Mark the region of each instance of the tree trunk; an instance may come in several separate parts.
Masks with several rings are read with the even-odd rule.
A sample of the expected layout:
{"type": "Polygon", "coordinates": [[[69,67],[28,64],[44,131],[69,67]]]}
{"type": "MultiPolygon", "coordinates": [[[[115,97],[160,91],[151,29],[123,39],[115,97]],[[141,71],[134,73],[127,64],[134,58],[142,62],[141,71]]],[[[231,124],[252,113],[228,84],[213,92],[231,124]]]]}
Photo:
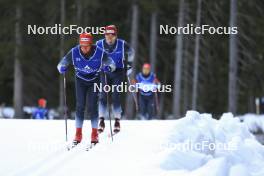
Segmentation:
{"type": "Polygon", "coordinates": [[[76,0],[77,14],[76,13],[77,23],[78,25],[82,25],[82,0],[76,0]]]}
{"type": "MultiPolygon", "coordinates": [[[[193,74],[194,72],[193,80],[192,97],[192,109],[195,110],[197,109],[197,97],[198,87],[199,69],[199,57],[200,39],[200,34],[196,34],[195,43],[195,52],[194,61],[193,74]]],[[[201,6],[202,0],[198,0],[198,5],[196,19],[196,26],[200,26],[201,20],[201,6]]]]}
{"type": "Polygon", "coordinates": [[[22,12],[21,5],[18,3],[16,6],[16,14],[15,33],[15,43],[14,70],[14,94],[13,101],[15,113],[15,117],[18,118],[23,118],[23,75],[21,61],[20,62],[21,55],[21,51],[20,49],[22,45],[22,39],[20,27],[20,24],[22,16],[22,12]]]}
{"type": "MultiPolygon", "coordinates": [[[[181,34],[177,34],[176,41],[176,48],[175,52],[176,60],[174,68],[175,68],[174,79],[174,83],[173,102],[173,109],[174,117],[176,118],[180,118],[180,105],[181,87],[181,73],[183,49],[183,35],[181,34]]],[[[179,11],[178,22],[178,26],[181,27],[183,26],[184,12],[184,0],[180,0],[179,11]]]]}
{"type": "MultiPolygon", "coordinates": [[[[229,76],[228,95],[228,111],[233,112],[231,113],[236,114],[237,108],[237,65],[238,59],[237,46],[237,35],[235,34],[230,34],[229,43],[229,76]]],[[[237,25],[237,0],[231,0],[230,3],[230,27],[236,27],[237,25]]]]}
{"type": "MultiPolygon", "coordinates": [[[[60,75],[60,81],[59,98],[59,111],[61,119],[63,116],[64,103],[63,102],[64,98],[63,93],[64,89],[63,88],[63,77],[64,76],[60,75]]],[[[63,27],[65,23],[65,0],[61,0],[60,3],[60,22],[63,27]]],[[[64,55],[64,34],[61,34],[60,37],[60,60],[64,55]]]]}
{"type": "MultiPolygon", "coordinates": [[[[134,79],[136,68],[137,59],[137,55],[138,37],[138,24],[139,18],[138,5],[135,1],[132,6],[132,18],[131,29],[132,27],[131,34],[131,47],[134,48],[135,54],[134,60],[132,65],[133,69],[133,71],[131,77],[133,77],[134,79]]],[[[127,94],[126,101],[126,118],[130,119],[133,118],[134,112],[134,104],[132,94],[128,92],[127,94]]]]}
{"type": "Polygon", "coordinates": [[[157,12],[155,11],[156,12],[152,12],[151,17],[151,23],[150,40],[150,62],[152,70],[154,73],[156,70],[156,56],[157,44],[156,46],[157,42],[157,12]]]}
{"type": "MultiPolygon", "coordinates": [[[[158,113],[158,118],[162,119],[166,119],[164,111],[165,97],[165,93],[161,93],[160,96],[159,104],[160,108],[159,106],[160,109],[158,113]]],[[[162,81],[164,81],[164,83],[166,83],[168,79],[169,71],[169,63],[167,62],[165,62],[164,69],[165,67],[164,71],[162,81]]]]}
{"type": "Polygon", "coordinates": [[[189,51],[190,39],[186,37],[184,46],[184,54],[183,58],[184,56],[183,65],[184,70],[183,73],[183,109],[185,113],[189,108],[189,102],[190,104],[189,100],[190,96],[189,79],[189,64],[190,66],[189,59],[189,53],[188,53],[189,51]]]}
{"type": "MultiPolygon", "coordinates": [[[[191,48],[192,37],[185,35],[183,38],[184,43],[183,46],[183,59],[184,57],[183,63],[183,67],[182,65],[183,71],[182,75],[183,87],[183,93],[182,91],[183,99],[182,103],[183,107],[182,108],[183,112],[185,112],[190,109],[190,105],[191,99],[190,101],[191,96],[190,87],[190,72],[189,74],[190,66],[190,59],[192,55],[191,51],[192,47],[191,48]]],[[[190,17],[190,9],[189,4],[185,3],[185,15],[184,20],[186,20],[186,24],[190,17]]]]}
{"type": "MultiPolygon", "coordinates": [[[[131,47],[134,48],[135,52],[135,57],[133,62],[133,66],[134,70],[136,68],[137,60],[137,54],[138,38],[138,23],[139,19],[137,18],[139,18],[138,5],[139,4],[135,3],[132,6],[132,22],[131,26],[132,30],[131,31],[131,47]]],[[[135,73],[134,71],[133,73],[135,73]]]]}

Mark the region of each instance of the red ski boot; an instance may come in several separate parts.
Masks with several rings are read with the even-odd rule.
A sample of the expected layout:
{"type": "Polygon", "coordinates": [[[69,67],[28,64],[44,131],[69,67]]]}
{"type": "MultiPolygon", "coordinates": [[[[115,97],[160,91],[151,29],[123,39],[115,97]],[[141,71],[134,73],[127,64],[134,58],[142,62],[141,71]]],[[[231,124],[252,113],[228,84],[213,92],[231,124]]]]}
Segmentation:
{"type": "Polygon", "coordinates": [[[115,118],[114,129],[114,133],[116,133],[120,132],[120,120],[121,119],[115,118]]]}
{"type": "Polygon", "coordinates": [[[101,117],[99,123],[98,133],[102,133],[103,132],[105,128],[105,124],[104,119],[105,118],[101,117]]]}
{"type": "Polygon", "coordinates": [[[97,128],[92,128],[91,139],[91,143],[93,144],[97,144],[99,141],[98,136],[98,132],[97,128]]]}
{"type": "Polygon", "coordinates": [[[80,143],[82,139],[82,128],[76,128],[76,132],[75,137],[73,141],[73,146],[72,144],[73,147],[80,143]]]}

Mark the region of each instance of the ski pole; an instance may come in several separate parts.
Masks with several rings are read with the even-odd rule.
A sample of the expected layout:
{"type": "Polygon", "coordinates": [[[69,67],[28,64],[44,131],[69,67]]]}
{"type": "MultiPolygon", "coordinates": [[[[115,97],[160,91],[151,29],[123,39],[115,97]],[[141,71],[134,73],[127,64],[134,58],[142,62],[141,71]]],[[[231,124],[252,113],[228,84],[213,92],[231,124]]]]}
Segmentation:
{"type": "MultiPolygon", "coordinates": [[[[136,95],[135,95],[133,91],[132,94],[135,104],[136,108],[136,112],[138,112],[138,103],[136,95]]],[[[127,74],[127,77],[129,85],[131,85],[131,82],[129,77],[127,74]]]]}
{"type": "Polygon", "coordinates": [[[157,91],[156,90],[154,96],[155,94],[155,101],[156,109],[156,113],[159,114],[159,103],[157,91]]]}
{"type": "MultiPolygon", "coordinates": [[[[109,119],[110,125],[110,133],[112,141],[113,141],[113,137],[112,126],[111,118],[110,107],[110,103],[109,92],[106,92],[107,100],[107,106],[109,119]]],[[[105,85],[107,85],[107,77],[106,73],[104,73],[105,85]]]]}
{"type": "Polygon", "coordinates": [[[64,108],[64,113],[65,127],[65,138],[67,144],[68,141],[68,132],[67,117],[67,106],[66,97],[67,99],[66,94],[66,74],[64,74],[63,77],[63,94],[64,108]]]}

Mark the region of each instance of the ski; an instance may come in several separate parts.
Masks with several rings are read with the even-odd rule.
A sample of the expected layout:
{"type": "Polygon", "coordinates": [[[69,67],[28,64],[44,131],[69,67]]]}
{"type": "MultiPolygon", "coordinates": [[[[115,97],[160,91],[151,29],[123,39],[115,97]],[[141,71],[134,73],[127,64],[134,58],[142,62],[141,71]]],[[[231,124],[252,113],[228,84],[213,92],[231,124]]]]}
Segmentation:
{"type": "MultiPolygon", "coordinates": [[[[119,133],[120,133],[120,131],[118,132],[114,132],[113,130],[112,134],[112,138],[113,137],[119,133]]],[[[111,138],[111,134],[108,134],[108,137],[111,138]]]]}
{"type": "Polygon", "coordinates": [[[120,132],[120,131],[116,132],[113,132],[113,136],[114,136],[120,132]]]}
{"type": "Polygon", "coordinates": [[[72,150],[73,149],[79,145],[81,143],[71,143],[73,144],[68,144],[66,147],[68,151],[72,150]]]}
{"type": "MultiPolygon", "coordinates": [[[[66,147],[68,151],[70,151],[76,148],[77,146],[82,145],[84,145],[79,143],[75,145],[74,144],[70,145],[67,145],[66,147]]],[[[85,148],[86,151],[89,151],[97,145],[97,143],[92,143],[87,146],[85,148]]]]}
{"type": "Polygon", "coordinates": [[[68,151],[69,151],[75,148],[77,145],[73,146],[72,144],[71,146],[67,145],[66,147],[68,151]]]}
{"type": "Polygon", "coordinates": [[[89,151],[97,145],[99,143],[92,143],[86,147],[86,151],[89,151]]]}

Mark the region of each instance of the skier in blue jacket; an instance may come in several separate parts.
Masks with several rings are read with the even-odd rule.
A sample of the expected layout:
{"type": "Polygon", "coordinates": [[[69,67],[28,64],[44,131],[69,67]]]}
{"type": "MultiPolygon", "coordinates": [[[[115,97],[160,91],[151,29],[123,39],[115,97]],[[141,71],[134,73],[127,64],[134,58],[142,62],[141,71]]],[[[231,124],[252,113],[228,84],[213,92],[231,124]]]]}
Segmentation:
{"type": "Polygon", "coordinates": [[[141,72],[136,75],[136,79],[132,82],[135,84],[136,82],[136,84],[139,89],[139,105],[140,115],[142,119],[152,120],[155,110],[155,104],[159,102],[155,102],[155,93],[157,93],[157,90],[160,83],[156,76],[152,71],[151,73],[151,66],[149,63],[145,63],[142,68],[142,72],[141,72]]]}
{"type": "Polygon", "coordinates": [[[47,101],[43,98],[42,98],[38,100],[38,107],[33,111],[32,116],[33,119],[48,119],[48,109],[46,107],[47,101]]]}
{"type": "Polygon", "coordinates": [[[100,72],[110,73],[115,71],[115,63],[110,59],[109,59],[104,51],[95,45],[93,45],[93,36],[89,33],[84,33],[80,35],[79,44],[71,49],[62,59],[59,63],[57,67],[61,74],[65,74],[70,64],[72,64],[75,70],[75,75],[76,103],[76,114],[75,118],[76,132],[74,140],[72,145],[76,145],[81,142],[82,138],[82,130],[84,118],[84,112],[86,104],[86,97],[88,97],[88,105],[89,103],[88,111],[91,115],[91,124],[92,128],[91,139],[91,143],[98,143],[99,139],[98,138],[98,92],[94,88],[94,84],[99,84],[100,80],[100,72]]]}
{"type": "MultiPolygon", "coordinates": [[[[98,41],[96,45],[104,50],[111,59],[115,62],[116,68],[115,72],[110,72],[106,73],[107,80],[105,83],[105,78],[101,76],[101,81],[104,87],[105,84],[112,85],[120,85],[124,79],[126,75],[126,71],[131,68],[132,63],[134,58],[134,51],[127,43],[127,42],[117,37],[117,29],[115,25],[110,25],[105,27],[105,38],[98,41]]],[[[116,133],[120,131],[120,121],[122,112],[120,98],[121,93],[114,89],[112,93],[113,114],[115,119],[114,128],[114,132],[116,133]]],[[[100,93],[99,110],[99,116],[100,120],[99,127],[99,132],[103,132],[105,125],[104,120],[107,115],[106,107],[107,103],[105,91],[100,93]]]]}

